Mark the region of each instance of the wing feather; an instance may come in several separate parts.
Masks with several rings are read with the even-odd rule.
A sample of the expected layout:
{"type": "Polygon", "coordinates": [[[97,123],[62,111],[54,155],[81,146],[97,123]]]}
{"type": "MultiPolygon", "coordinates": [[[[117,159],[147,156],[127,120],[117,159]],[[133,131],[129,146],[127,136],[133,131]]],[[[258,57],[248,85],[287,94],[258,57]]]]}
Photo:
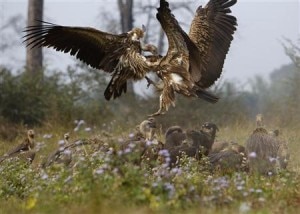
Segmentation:
{"type": "Polygon", "coordinates": [[[198,7],[196,14],[192,22],[189,34],[190,39],[195,43],[201,54],[197,56],[194,55],[190,57],[191,65],[192,65],[190,70],[192,78],[199,86],[206,88],[210,86],[220,77],[223,67],[225,58],[230,46],[231,42],[233,39],[233,33],[235,32],[237,23],[236,18],[230,14],[231,12],[230,7],[234,5],[238,0],[210,0],[208,4],[204,8],[198,7]]]}
{"type": "Polygon", "coordinates": [[[160,0],[160,7],[156,10],[158,11],[156,16],[161,25],[161,26],[166,34],[168,40],[169,46],[168,52],[167,55],[172,56],[174,52],[175,53],[181,53],[185,55],[186,56],[188,56],[188,51],[187,46],[185,41],[188,36],[183,30],[180,26],[174,15],[172,14],[170,9],[169,7],[169,3],[164,0],[160,0]]]}
{"type": "Polygon", "coordinates": [[[116,65],[118,59],[123,53],[122,51],[127,49],[126,34],[115,35],[100,31],[93,28],[61,26],[46,22],[41,22],[42,24],[34,26],[28,26],[24,32],[26,33],[24,42],[32,48],[37,47],[51,47],[58,51],[69,53],[94,68],[101,69],[107,72],[112,72],[116,65]],[[111,51],[117,49],[119,51],[111,51]]]}

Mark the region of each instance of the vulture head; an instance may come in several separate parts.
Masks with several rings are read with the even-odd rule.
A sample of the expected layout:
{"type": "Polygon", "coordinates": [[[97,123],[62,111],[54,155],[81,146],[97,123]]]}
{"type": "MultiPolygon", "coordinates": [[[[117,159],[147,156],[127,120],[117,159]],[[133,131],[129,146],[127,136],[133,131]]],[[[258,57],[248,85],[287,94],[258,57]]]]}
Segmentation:
{"type": "Polygon", "coordinates": [[[262,114],[257,114],[256,117],[256,126],[259,127],[263,127],[264,125],[264,118],[262,114]]]}
{"type": "Polygon", "coordinates": [[[216,124],[209,122],[205,122],[201,127],[201,131],[209,135],[210,136],[215,136],[216,132],[219,131],[218,126],[217,128],[216,124]]]}
{"type": "Polygon", "coordinates": [[[139,132],[148,140],[152,140],[154,135],[154,133],[156,129],[156,120],[153,118],[152,117],[148,118],[149,119],[143,121],[139,126],[139,132]]]}
{"type": "Polygon", "coordinates": [[[268,132],[271,136],[278,137],[279,135],[280,134],[278,129],[274,130],[268,132]]]}
{"type": "Polygon", "coordinates": [[[34,132],[35,131],[31,129],[27,131],[27,134],[29,139],[33,139],[35,134],[34,132]]]}
{"type": "Polygon", "coordinates": [[[64,140],[65,144],[68,144],[69,142],[70,137],[69,133],[65,133],[64,136],[64,140]]]}
{"type": "Polygon", "coordinates": [[[33,149],[34,147],[34,134],[35,136],[34,130],[31,129],[27,131],[27,138],[29,139],[26,139],[27,144],[29,147],[29,149],[33,149]]]}
{"type": "Polygon", "coordinates": [[[130,37],[132,41],[140,41],[140,38],[141,40],[144,36],[144,31],[142,29],[138,28],[133,28],[132,30],[128,32],[128,34],[130,37]]]}

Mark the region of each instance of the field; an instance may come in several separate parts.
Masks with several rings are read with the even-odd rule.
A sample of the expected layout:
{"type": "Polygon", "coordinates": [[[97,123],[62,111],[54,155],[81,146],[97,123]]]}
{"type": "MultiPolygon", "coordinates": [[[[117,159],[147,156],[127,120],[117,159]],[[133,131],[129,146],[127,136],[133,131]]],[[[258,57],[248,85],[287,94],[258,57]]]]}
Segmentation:
{"type": "MultiPolygon", "coordinates": [[[[36,135],[36,144],[39,150],[33,163],[30,167],[21,161],[12,160],[3,162],[0,166],[0,201],[1,213],[183,213],[300,213],[300,159],[299,155],[300,149],[298,144],[300,137],[296,130],[286,126],[280,130],[282,138],[288,141],[291,155],[291,159],[287,170],[272,176],[263,176],[251,175],[241,172],[228,173],[210,172],[209,167],[205,159],[199,163],[194,160],[184,159],[182,165],[171,170],[161,165],[150,167],[145,164],[138,166],[129,161],[124,161],[124,155],[114,155],[111,149],[94,152],[88,155],[79,154],[76,158],[76,164],[71,168],[60,165],[54,165],[46,169],[41,169],[40,164],[50,152],[55,150],[58,142],[66,131],[64,128],[43,127],[35,129],[36,135]]],[[[88,132],[83,128],[76,132],[71,132],[71,139],[96,139],[104,143],[103,145],[112,145],[127,138],[134,128],[128,127],[109,132],[110,128],[106,127],[101,129],[95,128],[88,132]]],[[[247,138],[254,128],[253,124],[245,124],[233,123],[233,125],[225,127],[219,127],[220,131],[217,136],[217,140],[235,141],[244,144],[247,138]]],[[[6,142],[0,142],[0,153],[4,154],[7,150],[20,142],[23,136],[20,135],[17,140],[10,144],[6,142]]],[[[128,153],[126,157],[133,158],[135,154],[128,153]]]]}

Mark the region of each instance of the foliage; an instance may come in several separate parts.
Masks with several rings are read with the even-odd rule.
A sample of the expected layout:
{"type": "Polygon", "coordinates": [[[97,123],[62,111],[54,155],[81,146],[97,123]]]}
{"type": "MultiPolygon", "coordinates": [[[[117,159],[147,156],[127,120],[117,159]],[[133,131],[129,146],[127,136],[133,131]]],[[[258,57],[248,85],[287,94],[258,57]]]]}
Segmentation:
{"type": "MultiPolygon", "coordinates": [[[[298,156],[299,149],[297,145],[299,135],[286,129],[284,131],[292,148],[292,161],[287,171],[283,171],[278,174],[269,177],[252,175],[240,172],[225,174],[218,172],[212,173],[205,159],[200,162],[184,157],[180,166],[170,169],[164,165],[158,163],[152,168],[145,164],[137,165],[130,161],[126,157],[135,154],[115,152],[113,145],[122,140],[123,136],[113,132],[111,137],[107,138],[101,135],[96,136],[100,143],[100,148],[94,151],[87,148],[83,149],[89,153],[79,153],[73,156],[73,161],[70,167],[59,164],[55,164],[45,169],[40,168],[38,163],[44,159],[38,156],[31,167],[20,161],[14,159],[3,162],[0,166],[0,205],[3,213],[27,212],[31,213],[74,213],[85,212],[89,213],[110,212],[118,213],[126,211],[130,213],[136,211],[140,213],[180,213],[184,212],[195,213],[203,212],[208,213],[214,213],[226,210],[231,213],[255,213],[259,212],[268,213],[278,212],[283,213],[295,212],[300,209],[299,199],[300,175],[298,165],[300,160],[298,156]],[[111,146],[107,149],[107,144],[111,146]]],[[[232,136],[239,136],[245,140],[245,136],[252,129],[241,129],[239,125],[230,127],[229,131],[220,126],[221,134],[219,138],[232,138],[232,136]]],[[[43,139],[49,148],[51,139],[43,139]]],[[[43,154],[44,147],[38,152],[43,154]]],[[[52,133],[55,137],[58,133],[52,133]]],[[[42,141],[40,136],[37,140],[42,141]]]]}

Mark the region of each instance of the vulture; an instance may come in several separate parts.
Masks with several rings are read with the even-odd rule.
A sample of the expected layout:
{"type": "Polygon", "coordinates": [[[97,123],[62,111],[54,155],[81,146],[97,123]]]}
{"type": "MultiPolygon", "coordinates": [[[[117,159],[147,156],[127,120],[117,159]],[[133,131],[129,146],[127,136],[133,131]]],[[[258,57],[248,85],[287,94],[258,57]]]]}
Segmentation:
{"type": "Polygon", "coordinates": [[[70,145],[69,140],[70,136],[69,133],[65,133],[63,142],[58,149],[50,154],[43,162],[41,166],[44,168],[48,167],[53,164],[56,163],[62,163],[67,166],[71,163],[72,159],[72,154],[70,150],[68,150],[68,148],[71,144],[70,145]]]}
{"type": "Polygon", "coordinates": [[[274,136],[269,134],[265,128],[259,127],[254,130],[247,140],[245,146],[246,152],[248,159],[250,172],[260,174],[267,175],[270,173],[276,173],[276,169],[278,158],[279,151],[280,147],[280,143],[278,139],[274,136]]]}
{"type": "Polygon", "coordinates": [[[27,162],[31,164],[35,157],[34,145],[35,147],[34,138],[34,134],[35,136],[34,130],[31,129],[27,131],[27,136],[23,141],[23,142],[16,147],[5,154],[0,158],[0,163],[7,159],[15,157],[18,157],[25,160],[27,162]]]}
{"type": "Polygon", "coordinates": [[[148,118],[140,123],[137,128],[135,135],[126,141],[121,143],[120,147],[120,151],[123,155],[125,161],[134,163],[138,165],[143,161],[151,165],[153,161],[154,163],[158,157],[158,153],[163,147],[162,142],[158,141],[156,137],[157,124],[155,118],[148,118]]]}
{"type": "Polygon", "coordinates": [[[92,154],[90,153],[96,151],[100,150],[100,146],[99,144],[100,142],[92,138],[93,139],[80,139],[70,142],[70,137],[69,133],[65,133],[64,135],[64,139],[61,144],[59,141],[59,148],[57,149],[53,152],[44,160],[42,164],[41,163],[42,168],[46,168],[52,165],[57,164],[73,167],[75,165],[74,162],[76,162],[78,158],[78,156],[84,156],[92,154]]]}
{"type": "Polygon", "coordinates": [[[56,25],[48,22],[40,21],[39,25],[29,26],[23,31],[27,34],[24,37],[24,42],[26,42],[27,46],[32,48],[37,47],[44,47],[53,48],[57,51],[68,53],[92,67],[110,73],[112,77],[104,93],[106,100],[119,97],[122,93],[126,93],[127,87],[127,79],[138,80],[143,79],[151,66],[151,61],[142,55],[142,51],[147,51],[151,52],[155,55],[157,51],[156,47],[152,45],[146,45],[142,47],[140,40],[144,37],[144,29],[134,28],[130,31],[126,33],[116,34],[112,34],[88,27],[73,27],[56,25]]]}
{"type": "Polygon", "coordinates": [[[248,156],[250,171],[253,172],[265,175],[271,173],[277,173],[279,170],[286,169],[290,159],[290,153],[288,143],[281,137],[278,129],[268,131],[264,122],[264,118],[262,114],[256,114],[256,128],[253,132],[248,139],[246,143],[246,152],[248,156]]]}
{"type": "Polygon", "coordinates": [[[221,142],[217,142],[218,146],[214,145],[212,150],[208,156],[209,161],[212,165],[212,169],[226,173],[229,173],[237,171],[246,171],[248,170],[247,165],[247,160],[245,152],[245,147],[236,143],[233,142],[229,143],[221,142]]]}
{"type": "Polygon", "coordinates": [[[151,61],[151,65],[152,69],[163,82],[163,87],[161,88],[152,81],[147,78],[149,84],[153,84],[157,88],[161,90],[159,110],[150,116],[162,115],[167,111],[170,105],[175,106],[175,92],[188,97],[196,97],[201,98],[211,103],[217,102],[219,98],[205,89],[213,85],[215,81],[219,78],[222,72],[224,61],[230,46],[237,24],[236,18],[230,14],[231,12],[230,7],[235,4],[238,0],[210,0],[204,8],[202,6],[198,7],[196,14],[191,24],[189,34],[183,31],[175,17],[171,12],[168,2],[164,0],[160,0],[160,7],[156,10],[158,11],[156,16],[167,37],[169,45],[166,55],[162,57],[157,57],[157,60],[151,61]]]}
{"type": "Polygon", "coordinates": [[[183,153],[189,157],[193,157],[197,159],[197,160],[201,159],[202,155],[207,156],[211,150],[218,128],[215,124],[209,122],[205,122],[201,127],[200,131],[192,130],[188,130],[184,132],[179,126],[173,126],[169,128],[166,132],[165,137],[165,144],[164,149],[168,150],[170,157],[169,167],[177,164],[180,162],[179,160],[183,153]]]}
{"type": "Polygon", "coordinates": [[[286,169],[290,159],[290,153],[289,149],[288,142],[279,137],[280,134],[278,129],[275,130],[269,131],[269,135],[273,136],[274,137],[279,141],[279,146],[277,158],[277,167],[281,169],[286,169]]]}

